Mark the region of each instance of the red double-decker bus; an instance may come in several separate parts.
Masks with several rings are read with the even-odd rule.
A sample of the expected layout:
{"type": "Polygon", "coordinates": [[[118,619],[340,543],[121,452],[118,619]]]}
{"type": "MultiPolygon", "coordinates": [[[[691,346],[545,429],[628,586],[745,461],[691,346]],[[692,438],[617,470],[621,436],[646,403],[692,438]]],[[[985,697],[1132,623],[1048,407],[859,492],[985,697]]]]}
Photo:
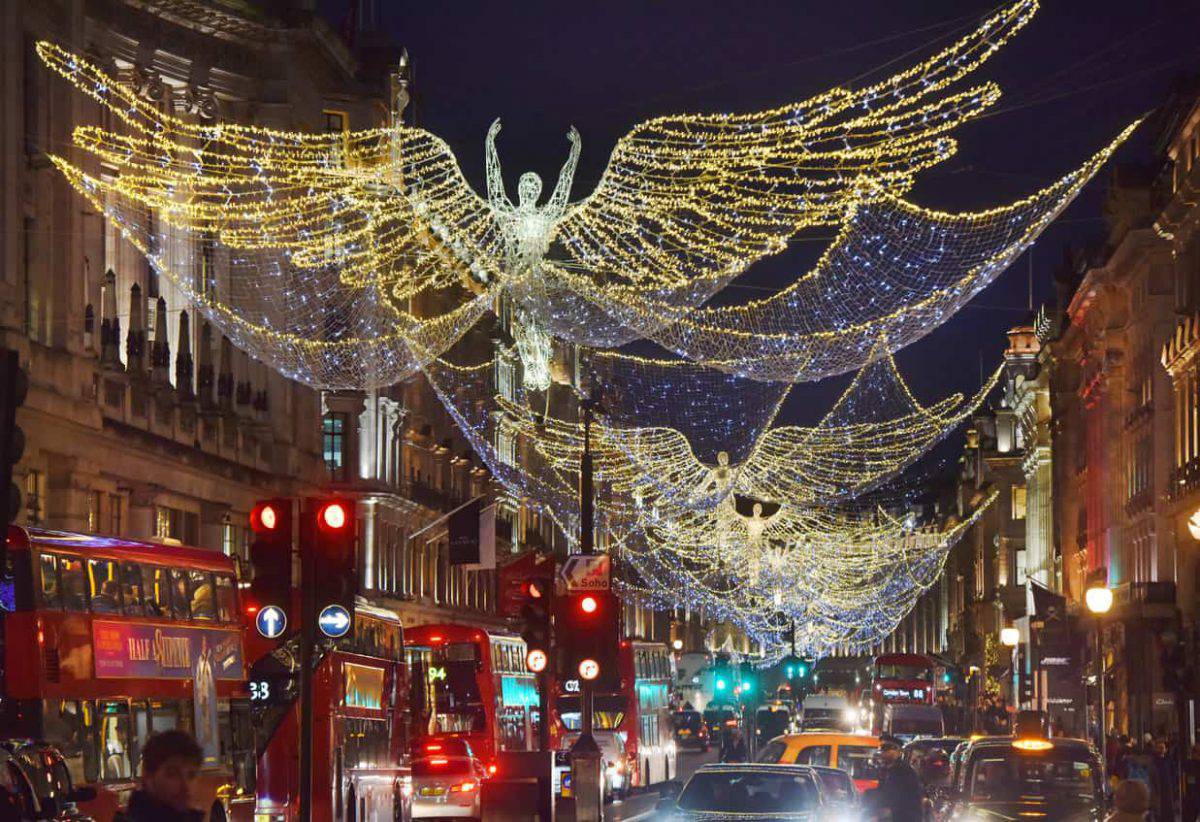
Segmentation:
{"type": "Polygon", "coordinates": [[[135,786],[141,747],[152,733],[175,728],[186,730],[198,740],[203,752],[199,807],[219,816],[215,803],[232,819],[251,819],[253,808],[254,753],[243,656],[243,635],[233,560],[218,552],[188,547],[8,526],[0,598],[0,641],[3,647],[0,683],[0,727],[5,735],[43,739],[61,750],[74,784],[96,786],[98,796],[81,809],[106,821],[135,786]]]}
{"type": "Polygon", "coordinates": [[[935,662],[930,656],[919,654],[893,653],[876,656],[872,665],[871,702],[873,728],[878,729],[882,720],[883,706],[890,704],[912,704],[933,705],[935,700],[935,662]]]}
{"type": "MultiPolygon", "coordinates": [[[[313,675],[313,732],[312,819],[346,820],[411,819],[411,769],[408,763],[409,729],[408,695],[409,687],[404,650],[404,633],[396,613],[359,602],[355,607],[354,630],[338,642],[322,657],[313,675]]],[[[299,705],[294,690],[296,670],[277,660],[299,661],[299,646],[294,638],[273,655],[271,665],[256,664],[249,680],[252,702],[256,707],[260,737],[256,797],[256,821],[289,822],[299,818],[299,705]]],[[[261,661],[276,644],[256,637],[247,644],[261,661]]]]}
{"type": "Polygon", "coordinates": [[[460,625],[438,624],[408,628],[406,639],[411,648],[429,648],[412,672],[415,682],[423,683],[427,703],[420,709],[414,704],[414,713],[418,718],[413,735],[419,743],[439,738],[460,738],[467,741],[475,755],[493,772],[499,751],[528,751],[536,749],[538,734],[538,695],[536,679],[525,666],[526,645],[519,636],[507,632],[460,625]]]}
{"type": "MultiPolygon", "coordinates": [[[[670,718],[675,676],[673,655],[665,644],[622,639],[618,650],[619,686],[616,692],[593,693],[593,733],[606,757],[603,787],[606,795],[622,794],[630,788],[646,786],[674,779],[677,772],[676,748],[670,718]]],[[[552,677],[548,679],[553,695],[551,734],[552,747],[561,752],[569,750],[581,729],[580,683],[576,678],[556,682],[552,677]]],[[[566,757],[559,757],[560,770],[566,770],[566,757]]]]}

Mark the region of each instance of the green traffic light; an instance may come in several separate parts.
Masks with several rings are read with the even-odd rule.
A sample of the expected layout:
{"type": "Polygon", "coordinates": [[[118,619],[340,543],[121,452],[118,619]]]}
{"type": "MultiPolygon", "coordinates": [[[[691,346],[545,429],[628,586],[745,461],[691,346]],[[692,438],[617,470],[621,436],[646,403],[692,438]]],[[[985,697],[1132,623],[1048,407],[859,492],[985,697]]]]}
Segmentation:
{"type": "Polygon", "coordinates": [[[715,683],[716,690],[721,691],[725,690],[727,685],[725,680],[721,678],[718,678],[715,683]]]}
{"type": "Polygon", "coordinates": [[[786,667],[786,674],[789,679],[794,677],[794,672],[795,670],[793,666],[790,665],[786,667]]]}
{"type": "Polygon", "coordinates": [[[742,684],[742,692],[747,693],[753,690],[753,683],[745,680],[742,684]]]}
{"type": "Polygon", "coordinates": [[[807,675],[807,669],[805,665],[800,665],[798,671],[798,676],[802,678],[807,675]]]}

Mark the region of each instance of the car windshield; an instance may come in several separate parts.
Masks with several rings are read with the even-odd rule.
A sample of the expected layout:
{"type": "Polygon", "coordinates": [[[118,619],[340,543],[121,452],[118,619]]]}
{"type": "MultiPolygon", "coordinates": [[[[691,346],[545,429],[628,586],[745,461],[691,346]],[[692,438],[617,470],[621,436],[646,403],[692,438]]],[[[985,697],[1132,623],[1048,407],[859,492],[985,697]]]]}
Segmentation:
{"type": "Polygon", "coordinates": [[[686,729],[694,731],[698,730],[701,726],[702,720],[701,716],[698,712],[690,711],[678,712],[672,716],[672,722],[674,730],[679,730],[686,729]]]}
{"type": "Polygon", "coordinates": [[[970,779],[972,799],[982,801],[1009,801],[1019,797],[1036,796],[1049,797],[1057,801],[1096,801],[1100,785],[1092,760],[1081,752],[1053,751],[1035,756],[1022,755],[1012,751],[983,751],[973,764],[970,779]]]}
{"type": "Polygon", "coordinates": [[[412,776],[417,777],[456,777],[470,775],[471,769],[471,759],[464,757],[430,757],[416,760],[412,765],[412,776]]]}
{"type": "Polygon", "coordinates": [[[705,721],[710,724],[727,721],[735,718],[732,710],[727,708],[722,709],[713,709],[705,710],[703,716],[705,721]]]}
{"type": "Polygon", "coordinates": [[[891,723],[891,732],[895,734],[910,735],[934,733],[942,732],[941,723],[934,718],[918,717],[895,717],[891,723]]]}
{"type": "Polygon", "coordinates": [[[683,810],[716,813],[783,813],[800,812],[816,809],[818,802],[818,793],[812,778],[805,773],[744,770],[697,771],[688,782],[679,796],[678,807],[683,810]]]}

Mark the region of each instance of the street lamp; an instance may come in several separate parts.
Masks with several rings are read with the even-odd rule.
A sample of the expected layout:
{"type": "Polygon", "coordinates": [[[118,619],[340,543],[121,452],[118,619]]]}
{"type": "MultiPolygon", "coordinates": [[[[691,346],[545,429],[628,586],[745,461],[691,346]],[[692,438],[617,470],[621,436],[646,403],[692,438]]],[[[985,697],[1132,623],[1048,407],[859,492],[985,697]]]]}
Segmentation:
{"type": "Polygon", "coordinates": [[[1001,630],[1000,635],[1000,640],[1002,644],[1008,647],[1013,648],[1017,647],[1020,641],[1020,632],[1018,628],[1014,627],[1006,627],[1001,630]]]}
{"type": "Polygon", "coordinates": [[[1110,611],[1113,603],[1113,591],[1105,585],[1094,584],[1085,591],[1085,603],[1088,610],[1096,616],[1096,648],[1098,675],[1098,713],[1100,753],[1102,760],[1107,766],[1106,737],[1105,671],[1105,663],[1102,645],[1102,624],[1103,616],[1110,611]]]}
{"type": "Polygon", "coordinates": [[[684,643],[682,639],[677,638],[672,641],[672,646],[675,651],[682,651],[684,643]]]}

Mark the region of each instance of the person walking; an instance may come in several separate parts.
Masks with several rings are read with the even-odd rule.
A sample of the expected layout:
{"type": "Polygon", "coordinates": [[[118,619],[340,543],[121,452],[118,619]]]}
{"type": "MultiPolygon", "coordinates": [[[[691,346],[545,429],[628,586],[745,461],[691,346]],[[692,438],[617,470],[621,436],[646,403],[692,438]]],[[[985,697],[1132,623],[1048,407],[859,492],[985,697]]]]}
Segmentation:
{"type": "Polygon", "coordinates": [[[1151,759],[1155,790],[1155,801],[1154,810],[1160,822],[1174,822],[1179,778],[1176,758],[1170,754],[1166,741],[1161,739],[1154,743],[1151,759]]]}
{"type": "Polygon", "coordinates": [[[903,756],[901,741],[894,736],[885,735],[881,737],[880,754],[882,765],[878,787],[869,794],[871,803],[881,818],[895,822],[922,822],[924,791],[920,778],[903,756]]]}
{"type": "Polygon", "coordinates": [[[190,735],[181,730],[170,730],[153,735],[147,739],[142,751],[140,785],[133,793],[125,810],[114,817],[114,822],[202,822],[206,814],[191,807],[195,782],[198,776],[202,759],[202,750],[190,735]]]}

